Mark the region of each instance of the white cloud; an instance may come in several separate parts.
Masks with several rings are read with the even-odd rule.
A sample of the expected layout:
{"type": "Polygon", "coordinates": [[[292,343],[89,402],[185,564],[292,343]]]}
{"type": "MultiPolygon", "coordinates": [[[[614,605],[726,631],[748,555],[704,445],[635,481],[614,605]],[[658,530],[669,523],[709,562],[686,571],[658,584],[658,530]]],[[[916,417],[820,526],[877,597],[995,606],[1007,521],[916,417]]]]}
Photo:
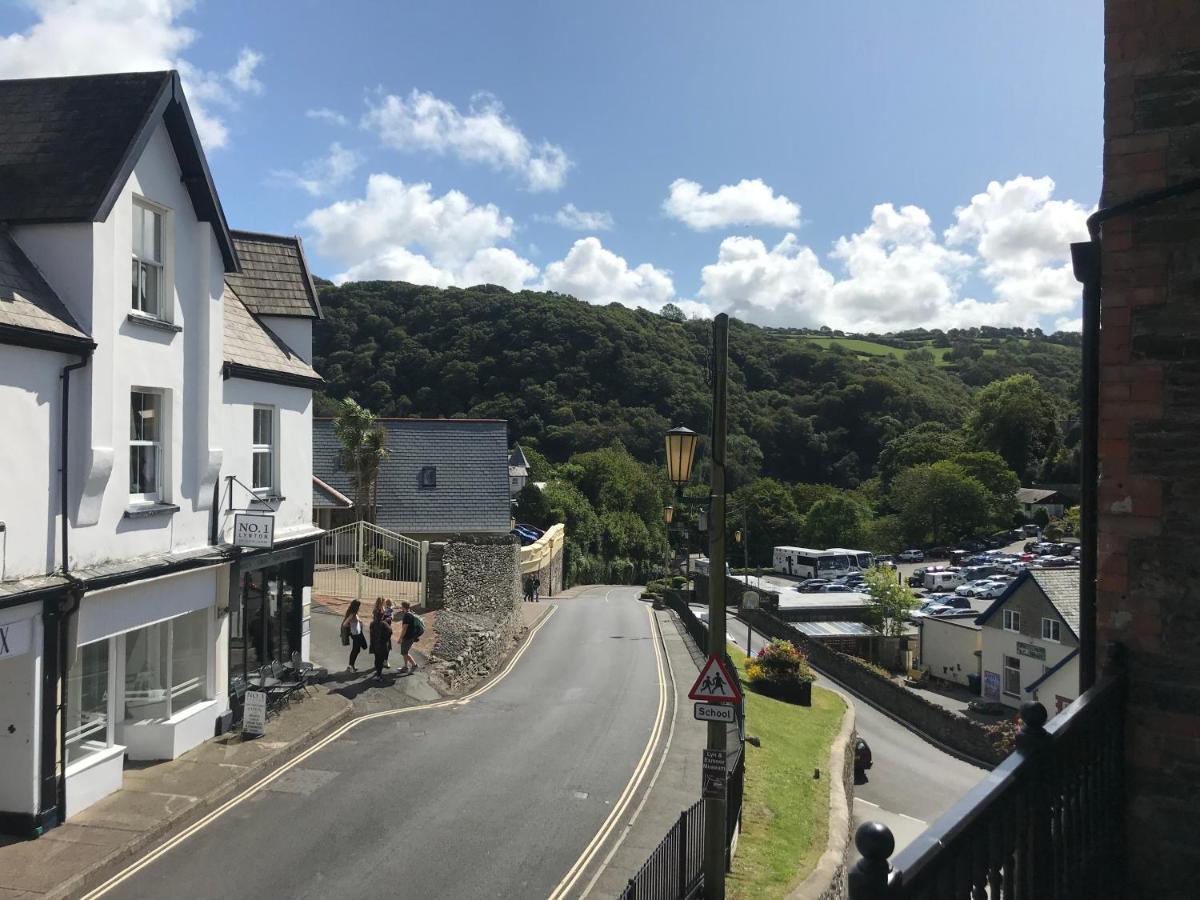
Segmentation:
{"type": "Polygon", "coordinates": [[[816,254],[809,248],[800,244],[794,235],[788,234],[770,251],[758,238],[738,236],[726,238],[721,242],[716,263],[704,267],[701,272],[702,284],[698,298],[717,311],[726,311],[735,316],[764,325],[818,325],[826,311],[826,300],[834,282],[833,276],[823,268],[816,254]]]}
{"type": "Polygon", "coordinates": [[[314,233],[316,250],[345,268],[333,280],[394,279],[439,286],[467,286],[483,282],[499,283],[515,291],[537,276],[537,267],[507,249],[495,245],[512,237],[513,221],[492,204],[476,206],[462,192],[452,190],[436,198],[428,183],[408,184],[389,174],[372,174],[368,179],[364,198],[340,201],[316,210],[305,219],[305,225],[314,233]]]}
{"type": "Polygon", "coordinates": [[[330,192],[344,183],[352,176],[362,161],[361,156],[354,151],[342,147],[340,143],[334,142],[326,156],[307,162],[301,173],[290,170],[275,170],[271,173],[275,178],[298,187],[313,196],[320,196],[330,192]]]}
{"type": "Polygon", "coordinates": [[[348,118],[344,115],[332,109],[321,107],[323,108],[308,109],[305,114],[307,118],[325,121],[338,126],[345,126],[349,124],[348,118]]]}
{"type": "Polygon", "coordinates": [[[573,203],[569,203],[562,207],[553,216],[541,215],[534,216],[537,221],[556,224],[566,229],[581,231],[591,231],[610,230],[614,224],[612,215],[606,211],[586,211],[578,209],[573,203]]]}
{"type": "Polygon", "coordinates": [[[760,179],[743,180],[734,185],[723,185],[714,192],[705,193],[699,183],[680,178],[670,184],[668,197],[663,201],[662,208],[667,215],[680,221],[692,229],[701,231],[738,225],[762,225],[778,227],[796,227],[800,221],[800,206],[784,196],[778,195],[760,179]]]}
{"type": "Polygon", "coordinates": [[[214,107],[234,108],[237,94],[262,91],[253,74],[262,56],[246,47],[230,70],[224,74],[201,70],[179,56],[194,43],[198,33],[177,21],[194,7],[194,0],[26,0],[39,19],[24,31],[0,35],[0,78],[25,78],[178,69],[184,82],[195,123],[207,150],[226,145],[229,129],[214,107]]]}
{"type": "Polygon", "coordinates": [[[617,302],[630,307],[642,306],[653,310],[674,299],[674,287],[669,273],[646,263],[631,268],[624,258],[606,249],[597,237],[588,237],[576,241],[564,259],[546,265],[539,289],[556,291],[569,294],[593,303],[617,302]]]}
{"type": "Polygon", "coordinates": [[[387,95],[376,97],[363,119],[363,126],[376,132],[384,145],[401,150],[424,150],[451,155],[465,162],[484,163],[498,170],[510,170],[522,176],[531,191],[554,191],[564,185],[571,162],[562,148],[547,142],[535,144],[509,119],[499,101],[487,94],[477,94],[464,114],[456,106],[429,93],[414,89],[408,96],[387,95]]]}

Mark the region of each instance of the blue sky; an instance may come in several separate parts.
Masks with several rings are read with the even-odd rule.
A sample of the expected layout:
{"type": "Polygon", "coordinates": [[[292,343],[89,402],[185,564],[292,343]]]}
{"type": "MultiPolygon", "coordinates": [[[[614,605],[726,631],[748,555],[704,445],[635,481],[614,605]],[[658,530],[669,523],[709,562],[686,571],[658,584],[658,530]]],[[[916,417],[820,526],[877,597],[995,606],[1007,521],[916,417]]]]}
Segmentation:
{"type": "Polygon", "coordinates": [[[393,277],[444,285],[490,282],[567,291],[588,300],[659,308],[668,301],[701,316],[722,309],[764,324],[821,325],[857,330],[986,324],[1077,328],[1078,304],[1065,253],[1099,194],[1102,126],[1102,8],[1085,0],[992,3],[939,0],[812,2],[375,2],[175,0],[0,0],[0,78],[180,66],[227,213],[234,227],[302,234],[315,271],[330,278],[393,277]]]}

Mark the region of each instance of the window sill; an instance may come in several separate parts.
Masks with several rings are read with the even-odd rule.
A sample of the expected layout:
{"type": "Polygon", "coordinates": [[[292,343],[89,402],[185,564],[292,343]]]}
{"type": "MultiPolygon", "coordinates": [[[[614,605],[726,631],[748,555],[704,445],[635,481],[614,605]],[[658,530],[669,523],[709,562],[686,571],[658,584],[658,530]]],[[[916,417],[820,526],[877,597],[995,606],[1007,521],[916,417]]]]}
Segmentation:
{"type": "Polygon", "coordinates": [[[287,499],[285,496],[268,493],[256,493],[251,503],[268,504],[281,502],[287,499]]]}
{"type": "Polygon", "coordinates": [[[124,513],[124,517],[132,519],[147,517],[158,515],[169,515],[179,511],[180,507],[177,505],[166,503],[154,503],[152,504],[141,504],[128,507],[124,513]]]}
{"type": "Polygon", "coordinates": [[[182,326],[151,316],[135,312],[131,312],[127,314],[127,321],[150,328],[171,333],[177,333],[182,331],[182,326]]]}

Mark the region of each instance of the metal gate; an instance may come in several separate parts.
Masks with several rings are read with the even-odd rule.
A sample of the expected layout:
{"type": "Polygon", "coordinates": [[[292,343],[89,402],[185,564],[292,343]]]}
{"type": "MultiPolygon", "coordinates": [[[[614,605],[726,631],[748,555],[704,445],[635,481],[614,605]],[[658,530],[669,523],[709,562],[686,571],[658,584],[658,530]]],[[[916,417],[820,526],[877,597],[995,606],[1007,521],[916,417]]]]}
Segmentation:
{"type": "Polygon", "coordinates": [[[313,591],[317,598],[370,600],[376,597],[392,599],[396,604],[405,599],[414,605],[422,605],[425,599],[427,542],[419,542],[362,520],[327,531],[318,542],[313,591]]]}

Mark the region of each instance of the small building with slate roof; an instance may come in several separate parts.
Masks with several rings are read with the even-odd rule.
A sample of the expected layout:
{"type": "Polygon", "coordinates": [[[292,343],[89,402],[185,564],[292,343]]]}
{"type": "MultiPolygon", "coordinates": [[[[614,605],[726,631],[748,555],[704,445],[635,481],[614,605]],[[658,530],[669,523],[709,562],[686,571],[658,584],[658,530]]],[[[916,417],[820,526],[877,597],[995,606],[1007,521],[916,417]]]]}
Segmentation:
{"type": "MultiPolygon", "coordinates": [[[[511,502],[509,488],[507,422],[500,420],[435,419],[379,419],[379,426],[385,430],[388,454],[380,466],[373,519],[377,525],[419,540],[443,540],[453,536],[506,534],[511,530],[511,502]]],[[[351,476],[341,465],[341,447],[335,435],[331,418],[313,420],[313,476],[348,499],[356,496],[351,476]]],[[[333,525],[353,520],[353,510],[340,515],[335,512],[321,522],[333,525]]]]}
{"type": "Polygon", "coordinates": [[[525,487],[529,474],[529,464],[522,449],[518,443],[514,448],[510,456],[508,473],[510,485],[510,492],[513,497],[525,487]]]}
{"type": "Polygon", "coordinates": [[[1065,495],[1056,490],[1022,487],[1016,493],[1016,500],[1023,514],[1027,519],[1032,520],[1039,509],[1044,510],[1050,518],[1061,518],[1069,501],[1065,495]]]}
{"type": "Polygon", "coordinates": [[[272,662],[308,656],[307,603],[319,530],[312,526],[312,390],[322,382],[312,367],[311,328],[321,309],[299,238],[230,231],[177,72],[0,80],[0,419],[9,431],[0,445],[0,523],[0,718],[7,730],[0,744],[0,830],[35,837],[122,786],[125,761],[175,758],[240,719],[247,680],[272,662]]]}
{"type": "Polygon", "coordinates": [[[1041,701],[1052,716],[1079,696],[1079,671],[1077,654],[1080,623],[1080,578],[1078,569],[1033,569],[1024,571],[977,619],[981,635],[983,697],[1015,708],[1032,699],[1041,701]]]}

